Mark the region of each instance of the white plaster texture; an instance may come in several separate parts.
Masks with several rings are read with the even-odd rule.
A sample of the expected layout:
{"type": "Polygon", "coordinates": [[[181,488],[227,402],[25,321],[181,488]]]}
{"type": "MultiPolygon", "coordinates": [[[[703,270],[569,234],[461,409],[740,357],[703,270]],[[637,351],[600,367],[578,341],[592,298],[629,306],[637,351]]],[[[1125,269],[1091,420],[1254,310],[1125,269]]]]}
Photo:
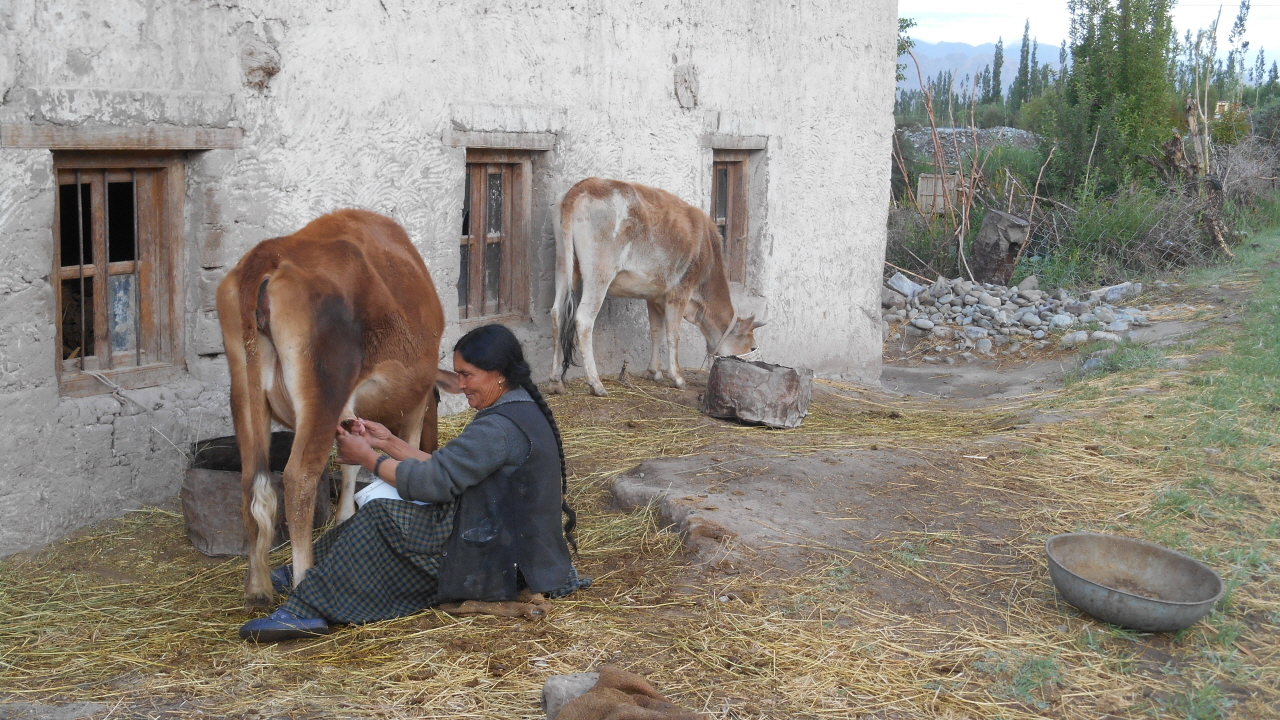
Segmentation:
{"type": "MultiPolygon", "coordinates": [[[[540,378],[549,372],[554,203],[575,181],[594,175],[654,184],[709,210],[712,150],[698,141],[709,134],[766,137],[767,147],[753,156],[747,291],[767,299],[769,324],[756,332],[765,359],[863,382],[876,382],[880,359],[879,286],[887,214],[897,7],[895,2],[590,0],[579,2],[352,0],[177,3],[154,0],[12,0],[0,9],[0,123],[244,128],[243,148],[189,153],[186,172],[184,288],[185,373],[168,386],[126,392],[147,410],[108,395],[73,399],[58,394],[51,269],[54,181],[49,150],[0,148],[0,473],[0,556],[43,543],[81,525],[169,497],[181,486],[184,447],[197,438],[230,433],[226,372],[211,294],[222,274],[259,240],[292,232],[320,214],[345,206],[387,213],[405,226],[429,265],[450,319],[444,349],[462,333],[454,305],[466,150],[446,143],[446,136],[464,132],[554,133],[554,148],[534,154],[529,317],[515,325],[540,378]]],[[[614,373],[625,357],[638,369],[648,361],[647,315],[639,301],[609,300],[597,323],[597,356],[604,374],[614,373]]],[[[704,340],[686,323],[681,362],[696,367],[702,364],[704,340]]]]}

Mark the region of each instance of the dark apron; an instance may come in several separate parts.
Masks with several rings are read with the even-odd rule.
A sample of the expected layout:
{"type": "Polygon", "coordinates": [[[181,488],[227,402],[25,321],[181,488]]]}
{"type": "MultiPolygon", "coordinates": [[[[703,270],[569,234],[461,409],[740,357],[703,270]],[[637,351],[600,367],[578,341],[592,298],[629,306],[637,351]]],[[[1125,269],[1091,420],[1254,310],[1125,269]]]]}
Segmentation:
{"type": "Polygon", "coordinates": [[[453,530],[445,545],[439,587],[440,602],[469,600],[492,601],[515,600],[522,581],[532,593],[544,593],[563,586],[573,569],[561,522],[562,491],[559,454],[554,434],[536,402],[518,400],[484,409],[476,417],[492,412],[510,419],[530,439],[531,453],[515,471],[505,476],[502,469],[463,492],[453,530]]]}

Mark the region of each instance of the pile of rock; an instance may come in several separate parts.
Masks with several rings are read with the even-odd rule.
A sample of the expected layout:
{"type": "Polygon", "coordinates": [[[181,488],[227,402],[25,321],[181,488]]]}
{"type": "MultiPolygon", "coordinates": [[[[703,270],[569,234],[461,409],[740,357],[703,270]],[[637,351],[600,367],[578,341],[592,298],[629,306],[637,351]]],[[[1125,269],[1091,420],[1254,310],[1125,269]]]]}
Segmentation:
{"type": "Polygon", "coordinates": [[[899,273],[890,278],[881,294],[887,340],[905,336],[920,339],[927,338],[938,343],[937,352],[959,351],[970,360],[970,349],[984,355],[993,355],[996,348],[1007,346],[1006,352],[1018,352],[1028,344],[1037,349],[1047,347],[1056,335],[1058,348],[1068,349],[1090,341],[1120,342],[1130,337],[1133,328],[1147,327],[1149,306],[1120,308],[1115,304],[1142,293],[1142,283],[1124,283],[1091,291],[1077,299],[1064,289],[1047,292],[1040,290],[1036,276],[1028,277],[1013,288],[964,280],[940,278],[930,287],[918,285],[899,273]]]}
{"type": "MultiPolygon", "coordinates": [[[[1011,127],[998,127],[975,130],[967,127],[938,127],[937,133],[944,161],[948,168],[954,171],[958,166],[960,156],[973,153],[975,134],[982,152],[986,152],[995,145],[999,144],[1028,149],[1035,149],[1041,140],[1038,136],[1027,131],[1011,127]]],[[[933,130],[927,127],[910,127],[902,130],[900,142],[909,142],[916,150],[920,159],[929,164],[934,160],[933,130]]]]}

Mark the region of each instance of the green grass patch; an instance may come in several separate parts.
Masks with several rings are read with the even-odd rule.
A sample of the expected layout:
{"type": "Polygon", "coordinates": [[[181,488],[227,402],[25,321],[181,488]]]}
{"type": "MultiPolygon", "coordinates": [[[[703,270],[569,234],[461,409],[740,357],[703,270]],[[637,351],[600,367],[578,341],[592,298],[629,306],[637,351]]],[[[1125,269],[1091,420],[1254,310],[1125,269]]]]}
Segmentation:
{"type": "Polygon", "coordinates": [[[1081,350],[1077,367],[1065,375],[1064,380],[1067,385],[1109,374],[1133,371],[1141,369],[1153,369],[1162,367],[1165,360],[1164,350],[1148,345],[1131,344],[1127,342],[1118,344],[1103,342],[1089,343],[1081,350]]]}

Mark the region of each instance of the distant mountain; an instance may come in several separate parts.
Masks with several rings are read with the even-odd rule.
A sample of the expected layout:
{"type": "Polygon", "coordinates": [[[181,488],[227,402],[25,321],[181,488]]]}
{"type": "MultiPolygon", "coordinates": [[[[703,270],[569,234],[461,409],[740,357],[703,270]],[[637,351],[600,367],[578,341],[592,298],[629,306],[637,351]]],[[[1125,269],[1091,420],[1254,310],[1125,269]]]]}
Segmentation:
{"type": "MultiPolygon", "coordinates": [[[[957,91],[967,74],[971,81],[983,68],[992,63],[996,44],[990,43],[975,46],[957,42],[932,43],[917,41],[913,51],[920,64],[920,70],[927,81],[943,71],[953,71],[956,75],[957,91]]],[[[1006,43],[1003,54],[1004,59],[1001,72],[1001,78],[1006,94],[1017,73],[1022,43],[1018,40],[1014,44],[1006,43]]],[[[906,64],[906,79],[898,83],[898,89],[919,89],[920,85],[915,65],[909,56],[905,55],[898,60],[906,64]]],[[[1040,65],[1050,64],[1054,68],[1058,68],[1059,46],[1040,43],[1037,50],[1037,60],[1040,65]]]]}

